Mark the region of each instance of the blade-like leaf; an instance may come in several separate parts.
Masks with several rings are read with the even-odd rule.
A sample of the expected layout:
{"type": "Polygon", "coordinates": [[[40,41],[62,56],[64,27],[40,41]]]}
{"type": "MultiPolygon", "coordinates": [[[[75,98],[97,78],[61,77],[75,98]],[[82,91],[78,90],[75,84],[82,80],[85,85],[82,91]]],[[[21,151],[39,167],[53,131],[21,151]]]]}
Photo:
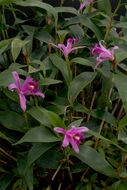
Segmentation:
{"type": "Polygon", "coordinates": [[[68,98],[73,102],[74,102],[76,98],[82,89],[86,87],[87,85],[93,81],[96,76],[96,73],[88,72],[84,72],[79,75],[75,77],[75,78],[71,83],[69,87],[68,94],[68,98]]]}
{"type": "Polygon", "coordinates": [[[55,54],[50,54],[49,58],[50,58],[53,64],[53,66],[54,64],[56,68],[57,67],[59,69],[63,76],[66,82],[68,83],[68,73],[67,66],[65,62],[62,58],[60,58],[55,54]]]}
{"type": "Polygon", "coordinates": [[[92,168],[97,171],[107,176],[113,177],[117,178],[117,175],[115,171],[109,163],[94,149],[90,147],[82,145],[81,147],[80,145],[80,150],[79,154],[75,154],[75,156],[81,160],[81,161],[85,163],[92,168]]]}
{"type": "Polygon", "coordinates": [[[24,117],[23,117],[17,113],[16,112],[8,111],[1,111],[0,114],[0,123],[5,127],[11,130],[19,131],[20,132],[24,132],[26,131],[25,126],[25,121],[24,117]]]}
{"type": "Polygon", "coordinates": [[[73,59],[72,58],[71,63],[75,63],[78,64],[76,63],[86,66],[94,67],[95,65],[95,64],[88,60],[80,57],[77,57],[73,59]]]}
{"type": "Polygon", "coordinates": [[[78,15],[78,12],[75,8],[71,7],[55,7],[55,9],[57,13],[61,13],[65,12],[70,13],[77,15],[78,15]]]}
{"type": "Polygon", "coordinates": [[[29,166],[43,154],[48,150],[54,146],[55,145],[57,144],[55,143],[37,143],[35,144],[34,144],[32,148],[30,150],[28,154],[27,165],[29,166]]]}
{"type": "Polygon", "coordinates": [[[57,13],[54,8],[50,5],[46,3],[44,3],[38,0],[35,1],[31,0],[24,0],[26,1],[19,0],[15,0],[15,4],[17,4],[23,6],[36,7],[44,9],[51,14],[57,19],[58,16],[57,13]]]}
{"type": "Polygon", "coordinates": [[[82,24],[90,29],[94,32],[96,36],[99,41],[103,39],[103,35],[101,31],[98,26],[94,24],[92,20],[91,20],[87,17],[85,16],[84,18],[84,15],[79,17],[81,24],[82,24]]]}
{"type": "Polygon", "coordinates": [[[65,124],[64,123],[60,117],[55,113],[51,111],[49,111],[43,108],[39,107],[36,109],[39,109],[48,119],[53,126],[56,127],[66,128],[65,124]]]}
{"type": "Polygon", "coordinates": [[[14,62],[16,61],[17,57],[18,57],[21,50],[25,45],[29,43],[28,39],[27,41],[25,40],[21,40],[17,38],[14,38],[11,44],[11,50],[14,62]]]}
{"type": "Polygon", "coordinates": [[[24,142],[56,142],[60,140],[53,134],[49,128],[42,126],[40,127],[36,127],[29,130],[16,144],[15,142],[15,145],[20,144],[24,142]]]}
{"type": "Polygon", "coordinates": [[[121,73],[117,73],[119,74],[115,74],[114,77],[114,81],[120,95],[120,97],[122,100],[124,107],[127,113],[127,85],[126,80],[127,82],[127,76],[121,73]]]}
{"type": "Polygon", "coordinates": [[[62,81],[61,80],[57,80],[49,78],[46,78],[42,79],[39,81],[38,82],[39,85],[44,85],[42,86],[46,85],[50,85],[62,83],[62,81]]]}

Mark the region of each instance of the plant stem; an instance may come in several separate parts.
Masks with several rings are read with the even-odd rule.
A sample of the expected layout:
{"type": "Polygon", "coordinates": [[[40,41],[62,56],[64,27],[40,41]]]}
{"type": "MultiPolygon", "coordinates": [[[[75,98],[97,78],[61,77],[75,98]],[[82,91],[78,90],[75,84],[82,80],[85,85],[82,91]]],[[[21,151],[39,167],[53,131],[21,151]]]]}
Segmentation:
{"type": "Polygon", "coordinates": [[[70,86],[71,78],[71,73],[70,62],[68,58],[68,56],[66,56],[65,59],[66,59],[66,63],[68,72],[68,86],[70,86]]]}
{"type": "Polygon", "coordinates": [[[0,152],[4,153],[4,154],[13,160],[16,161],[17,159],[5,151],[4,149],[0,148],[0,152]]]}
{"type": "Polygon", "coordinates": [[[24,112],[25,121],[28,129],[29,129],[29,125],[27,112],[24,112]]]}
{"type": "Polygon", "coordinates": [[[69,164],[69,154],[67,154],[67,159],[68,167],[67,167],[69,175],[71,182],[73,181],[72,173],[71,172],[69,164]]]}
{"type": "Polygon", "coordinates": [[[64,3],[64,0],[61,0],[60,7],[62,7],[64,3]]]}
{"type": "Polygon", "coordinates": [[[113,19],[119,9],[121,4],[121,0],[119,0],[118,4],[114,12],[112,17],[110,18],[106,32],[104,39],[104,41],[106,41],[109,35],[109,34],[111,27],[113,19]]]}
{"type": "MultiPolygon", "coordinates": [[[[100,125],[99,130],[99,135],[101,133],[105,120],[104,118],[103,118],[100,125]]],[[[95,142],[94,149],[98,149],[97,148],[99,142],[99,139],[97,138],[95,142]]],[[[109,80],[109,88],[111,83],[112,83],[113,79],[113,74],[112,72],[109,80]]],[[[108,98],[112,97],[111,96],[111,94],[113,89],[112,87],[109,89],[108,98]]],[[[108,107],[106,105],[105,109],[106,113],[108,111],[108,107]]]]}

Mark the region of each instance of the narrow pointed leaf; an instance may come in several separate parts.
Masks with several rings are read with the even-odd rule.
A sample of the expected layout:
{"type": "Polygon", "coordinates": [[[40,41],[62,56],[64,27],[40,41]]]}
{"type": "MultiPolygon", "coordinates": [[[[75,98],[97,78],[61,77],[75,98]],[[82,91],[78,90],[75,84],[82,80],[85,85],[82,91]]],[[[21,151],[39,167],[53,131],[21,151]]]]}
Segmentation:
{"type": "Polygon", "coordinates": [[[96,150],[90,147],[82,145],[81,147],[80,145],[80,150],[79,154],[75,154],[75,156],[81,160],[83,162],[96,171],[98,171],[98,172],[110,177],[114,177],[117,178],[117,174],[116,173],[114,168],[113,170],[113,167],[109,164],[107,160],[100,155],[96,150]]]}
{"type": "Polygon", "coordinates": [[[40,127],[36,127],[29,130],[16,144],[15,142],[15,145],[20,144],[24,142],[56,142],[60,140],[53,134],[55,133],[52,133],[50,129],[46,127],[42,126],[40,127]]]}
{"type": "Polygon", "coordinates": [[[93,81],[96,76],[96,73],[88,72],[84,72],[82,73],[75,77],[75,78],[71,83],[69,87],[68,94],[68,98],[72,100],[72,102],[74,102],[78,95],[81,91],[81,90],[87,86],[87,85],[93,81]]]}

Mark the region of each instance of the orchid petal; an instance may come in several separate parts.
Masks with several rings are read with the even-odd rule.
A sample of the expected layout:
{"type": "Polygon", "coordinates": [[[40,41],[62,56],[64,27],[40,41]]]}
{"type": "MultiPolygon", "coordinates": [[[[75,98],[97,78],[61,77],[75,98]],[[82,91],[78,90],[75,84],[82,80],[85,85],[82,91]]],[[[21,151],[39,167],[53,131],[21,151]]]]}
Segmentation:
{"type": "Polygon", "coordinates": [[[41,98],[45,98],[45,95],[43,93],[39,92],[35,92],[34,94],[33,92],[33,95],[37,95],[43,97],[41,98]]]}
{"type": "Polygon", "coordinates": [[[81,126],[83,127],[76,128],[76,131],[79,133],[83,132],[87,132],[89,130],[87,129],[89,128],[85,127],[81,126]]]}
{"type": "Polygon", "coordinates": [[[19,94],[20,100],[20,105],[23,111],[25,112],[26,108],[26,99],[24,95],[23,94],[19,94]]]}
{"type": "Polygon", "coordinates": [[[33,81],[33,80],[34,79],[29,76],[27,76],[26,80],[24,82],[22,89],[23,92],[25,88],[28,84],[29,83],[33,81]]]}
{"type": "Polygon", "coordinates": [[[84,46],[77,46],[79,47],[75,47],[70,50],[72,51],[80,48],[84,48],[84,46]]]}
{"type": "Polygon", "coordinates": [[[15,84],[10,84],[8,87],[9,90],[12,91],[16,88],[17,90],[17,85],[15,84]]]}
{"type": "Polygon", "coordinates": [[[13,76],[15,80],[18,91],[21,91],[21,85],[19,76],[17,72],[15,71],[16,72],[12,72],[13,76]]]}
{"type": "Polygon", "coordinates": [[[66,134],[66,131],[64,129],[57,127],[55,127],[54,130],[59,133],[66,134]]]}
{"type": "Polygon", "coordinates": [[[84,1],[86,2],[82,3],[79,9],[81,12],[82,10],[87,3],[88,3],[88,1],[84,1]]]}
{"type": "Polygon", "coordinates": [[[69,139],[67,135],[65,135],[62,145],[64,147],[68,146],[69,144],[69,139]]]}
{"type": "Polygon", "coordinates": [[[76,153],[79,153],[79,149],[77,144],[76,141],[75,142],[73,138],[70,138],[70,142],[72,146],[76,153]]]}

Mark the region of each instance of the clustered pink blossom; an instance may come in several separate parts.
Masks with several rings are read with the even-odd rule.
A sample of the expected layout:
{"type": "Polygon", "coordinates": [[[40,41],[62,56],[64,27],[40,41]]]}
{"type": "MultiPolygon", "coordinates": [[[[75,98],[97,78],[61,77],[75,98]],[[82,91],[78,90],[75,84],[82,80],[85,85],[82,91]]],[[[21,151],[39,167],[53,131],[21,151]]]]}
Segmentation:
{"type": "Polygon", "coordinates": [[[102,62],[106,60],[109,60],[114,61],[115,57],[114,56],[114,50],[119,48],[117,47],[119,46],[114,46],[112,49],[112,50],[107,49],[100,43],[104,41],[102,39],[99,43],[99,46],[96,44],[92,50],[91,53],[91,55],[95,55],[93,54],[96,53],[99,55],[96,59],[98,61],[97,64],[96,64],[94,69],[96,69],[98,65],[102,62]]]}
{"type": "Polygon", "coordinates": [[[25,95],[37,95],[42,97],[43,98],[45,97],[44,94],[38,91],[39,89],[37,82],[32,78],[29,76],[27,76],[26,80],[25,80],[23,85],[21,88],[21,84],[19,76],[17,72],[14,72],[12,73],[15,80],[15,83],[14,84],[10,84],[8,88],[9,90],[14,91],[12,90],[17,89],[20,100],[20,105],[23,111],[25,112],[26,108],[26,99],[25,95]]]}
{"type": "Polygon", "coordinates": [[[61,133],[65,135],[62,145],[64,147],[68,146],[69,144],[70,143],[77,154],[78,152],[79,154],[79,150],[78,145],[82,143],[82,142],[80,141],[85,139],[82,133],[83,132],[87,132],[88,130],[88,128],[86,127],[78,127],[78,128],[74,126],[72,126],[72,128],[67,130],[67,131],[63,129],[58,127],[54,128],[55,131],[59,133],[61,133]]]}
{"type": "Polygon", "coordinates": [[[74,38],[71,39],[70,37],[67,41],[67,46],[66,46],[63,44],[57,44],[59,45],[51,44],[56,47],[62,51],[65,57],[68,57],[69,53],[73,51],[74,50],[81,48],[85,48],[83,46],[75,47],[72,48],[72,43],[78,43],[78,40],[74,38]]]}
{"type": "Polygon", "coordinates": [[[82,11],[84,7],[87,3],[90,3],[94,1],[95,0],[87,0],[83,3],[82,3],[79,9],[79,11],[82,11]]]}

